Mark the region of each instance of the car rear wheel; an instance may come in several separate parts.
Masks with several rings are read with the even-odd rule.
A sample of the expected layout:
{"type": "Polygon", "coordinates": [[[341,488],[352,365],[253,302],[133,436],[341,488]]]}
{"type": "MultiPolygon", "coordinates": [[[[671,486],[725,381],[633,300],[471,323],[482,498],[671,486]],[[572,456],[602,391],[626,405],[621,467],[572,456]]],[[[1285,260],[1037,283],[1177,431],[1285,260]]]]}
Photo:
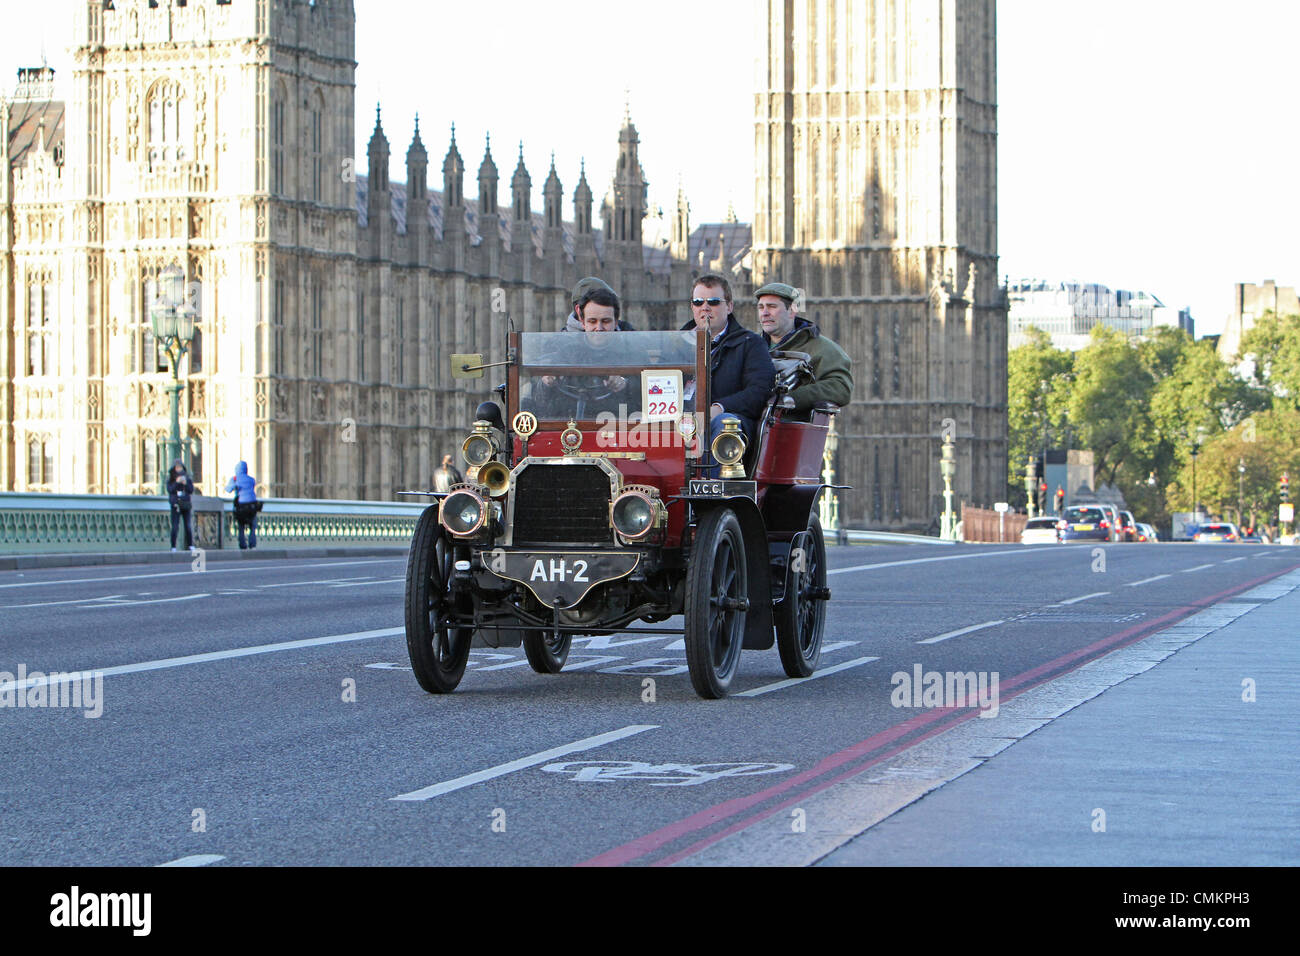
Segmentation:
{"type": "Polygon", "coordinates": [[[414,674],[421,687],[429,693],[449,693],[457,687],[465,671],[473,633],[473,628],[453,627],[450,623],[456,610],[451,578],[456,549],[438,520],[438,508],[435,504],[422,513],[414,533],[408,558],[405,598],[405,629],[409,656],[414,674]]]}
{"type": "Polygon", "coordinates": [[[785,595],[775,610],[775,622],[778,648],[785,673],[792,678],[808,677],[814,672],[819,662],[829,591],[826,586],[826,564],[824,538],[819,519],[814,514],[797,550],[793,548],[786,572],[785,595]]]}
{"type": "Polygon", "coordinates": [[[711,699],[725,697],[736,672],[743,643],[748,606],[747,589],[747,567],[743,536],[739,521],[732,510],[722,506],[703,515],[697,529],[688,572],[685,602],[685,644],[688,667],[693,687],[702,698],[711,699]]]}
{"type": "Polygon", "coordinates": [[[523,631],[522,641],[529,664],[536,673],[551,674],[559,673],[563,667],[568,655],[573,637],[572,633],[560,632],[557,639],[553,631],[531,629],[523,631]]]}

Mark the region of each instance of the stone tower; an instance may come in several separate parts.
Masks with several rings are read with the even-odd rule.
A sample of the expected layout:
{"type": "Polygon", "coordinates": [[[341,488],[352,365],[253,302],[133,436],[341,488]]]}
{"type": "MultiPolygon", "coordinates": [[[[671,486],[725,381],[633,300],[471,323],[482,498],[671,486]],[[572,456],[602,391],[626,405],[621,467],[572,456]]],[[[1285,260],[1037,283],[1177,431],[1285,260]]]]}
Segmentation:
{"type": "Polygon", "coordinates": [[[940,511],[939,434],[946,418],[955,422],[958,468],[954,486],[958,499],[987,506],[1004,494],[1006,467],[1006,304],[997,282],[996,211],[996,66],[994,0],[758,0],[763,47],[758,51],[755,129],[756,191],[753,249],[755,285],[778,278],[806,291],[805,311],[854,358],[855,401],[840,415],[837,478],[855,487],[841,498],[840,516],[853,526],[924,528],[940,511]]]}

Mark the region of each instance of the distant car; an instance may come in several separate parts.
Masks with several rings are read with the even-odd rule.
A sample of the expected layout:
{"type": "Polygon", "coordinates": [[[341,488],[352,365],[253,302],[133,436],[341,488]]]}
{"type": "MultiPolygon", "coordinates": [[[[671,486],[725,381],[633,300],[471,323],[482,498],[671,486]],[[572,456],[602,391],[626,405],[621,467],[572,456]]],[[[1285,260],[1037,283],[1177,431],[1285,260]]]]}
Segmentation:
{"type": "Polygon", "coordinates": [[[1257,534],[1247,534],[1249,535],[1244,535],[1239,539],[1243,543],[1263,543],[1263,540],[1261,536],[1257,534]]]}
{"type": "Polygon", "coordinates": [[[1201,525],[1192,539],[1197,542],[1240,542],[1240,534],[1235,524],[1218,522],[1201,525]]]}
{"type": "Polygon", "coordinates": [[[1119,526],[1122,532],[1119,540],[1130,542],[1136,542],[1138,539],[1137,524],[1134,517],[1130,511],[1119,511],[1119,526]]]}
{"type": "Polygon", "coordinates": [[[1138,523],[1136,527],[1138,531],[1138,542],[1156,543],[1160,540],[1155,528],[1151,525],[1146,523],[1138,523]]]}
{"type": "Polygon", "coordinates": [[[1114,510],[1108,506],[1094,505],[1077,505],[1068,507],[1057,523],[1061,541],[1082,540],[1097,540],[1109,542],[1116,540],[1114,525],[1114,510]]]}
{"type": "Polygon", "coordinates": [[[1021,533],[1021,544],[1054,543],[1059,543],[1058,522],[1056,518],[1048,517],[1037,517],[1028,519],[1021,533]]]}

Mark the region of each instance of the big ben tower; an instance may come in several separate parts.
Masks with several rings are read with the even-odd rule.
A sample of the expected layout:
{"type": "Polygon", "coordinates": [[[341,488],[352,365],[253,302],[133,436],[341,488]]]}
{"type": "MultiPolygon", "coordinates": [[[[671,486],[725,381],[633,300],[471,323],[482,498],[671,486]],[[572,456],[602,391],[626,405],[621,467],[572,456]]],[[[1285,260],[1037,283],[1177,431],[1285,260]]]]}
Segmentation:
{"type": "Polygon", "coordinates": [[[841,498],[840,518],[852,526],[920,529],[930,525],[940,511],[939,436],[946,426],[957,442],[957,498],[986,507],[1004,495],[1006,468],[1006,304],[997,280],[995,0],[755,0],[760,20],[755,102],[756,194],[753,247],[755,285],[777,278],[805,290],[804,312],[854,358],[854,401],[840,415],[837,477],[856,489],[841,498]]]}

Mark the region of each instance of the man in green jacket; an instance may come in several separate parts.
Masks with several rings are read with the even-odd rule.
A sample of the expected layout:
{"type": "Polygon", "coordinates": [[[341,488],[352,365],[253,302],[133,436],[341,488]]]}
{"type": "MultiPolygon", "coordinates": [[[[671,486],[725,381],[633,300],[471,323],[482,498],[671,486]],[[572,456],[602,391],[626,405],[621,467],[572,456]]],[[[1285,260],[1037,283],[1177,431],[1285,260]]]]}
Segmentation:
{"type": "Polygon", "coordinates": [[[853,381],[851,369],[852,360],[842,348],[821,333],[816,323],[797,315],[796,291],[790,284],[771,282],[756,290],[759,319],[764,338],[771,351],[795,351],[810,354],[815,380],[799,387],[790,393],[796,411],[807,412],[818,402],[828,402],[841,406],[850,404],[853,381]]]}

